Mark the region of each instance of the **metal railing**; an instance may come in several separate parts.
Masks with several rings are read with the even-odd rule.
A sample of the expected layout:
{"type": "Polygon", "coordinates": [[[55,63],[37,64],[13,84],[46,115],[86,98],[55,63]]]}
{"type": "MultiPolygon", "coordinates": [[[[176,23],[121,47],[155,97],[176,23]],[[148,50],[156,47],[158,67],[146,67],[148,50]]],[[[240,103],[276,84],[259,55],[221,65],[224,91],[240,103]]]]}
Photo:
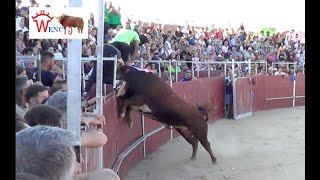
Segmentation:
{"type": "MultiPolygon", "coordinates": [[[[266,98],[266,101],[274,100],[289,99],[293,99],[292,103],[292,107],[295,107],[295,102],[296,98],[303,98],[306,96],[296,96],[296,80],[294,77],[293,81],[293,85],[292,96],[286,97],[269,98],[266,98]]],[[[273,62],[271,68],[272,66],[272,70],[273,69],[275,65],[286,65],[288,69],[288,66],[292,65],[294,66],[294,70],[293,72],[295,77],[296,75],[296,63],[288,62],[273,62]]],[[[304,70],[303,73],[304,75],[304,70]]]]}

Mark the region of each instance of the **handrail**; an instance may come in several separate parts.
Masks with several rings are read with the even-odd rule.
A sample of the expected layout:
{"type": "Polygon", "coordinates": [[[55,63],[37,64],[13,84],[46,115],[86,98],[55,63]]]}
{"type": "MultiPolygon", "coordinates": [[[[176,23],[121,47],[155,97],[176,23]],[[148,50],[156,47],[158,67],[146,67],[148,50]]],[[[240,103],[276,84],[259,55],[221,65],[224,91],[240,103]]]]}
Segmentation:
{"type": "Polygon", "coordinates": [[[142,136],[137,140],[133,143],[127,148],[117,157],[116,161],[113,166],[112,169],[112,170],[118,174],[119,173],[119,169],[124,158],[141,143],[147,139],[150,136],[165,128],[166,126],[167,125],[162,125],[157,128],[149,132],[142,136]]]}

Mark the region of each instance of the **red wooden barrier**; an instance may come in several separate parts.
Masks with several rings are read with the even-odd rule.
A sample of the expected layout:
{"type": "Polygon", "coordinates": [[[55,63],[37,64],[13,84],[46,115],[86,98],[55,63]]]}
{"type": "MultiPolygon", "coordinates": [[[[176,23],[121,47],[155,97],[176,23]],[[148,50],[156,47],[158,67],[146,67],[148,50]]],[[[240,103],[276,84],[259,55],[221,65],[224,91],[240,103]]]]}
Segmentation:
{"type": "MultiPolygon", "coordinates": [[[[305,96],[305,75],[301,74],[298,74],[296,77],[296,96],[305,96]]],[[[299,98],[296,98],[295,102],[295,106],[301,106],[305,105],[305,98],[303,97],[299,98]]]]}
{"type": "Polygon", "coordinates": [[[259,76],[255,76],[252,80],[253,86],[252,84],[253,94],[253,112],[262,111],[262,110],[266,110],[266,80],[268,76],[264,75],[257,75],[259,76]]]}
{"type": "MultiPolygon", "coordinates": [[[[267,77],[266,88],[266,93],[267,99],[269,98],[288,97],[292,97],[293,95],[293,81],[291,81],[289,77],[281,76],[269,76],[267,77]]],[[[281,108],[292,107],[292,99],[281,99],[277,100],[267,100],[266,107],[266,109],[274,109],[281,108]]]]}

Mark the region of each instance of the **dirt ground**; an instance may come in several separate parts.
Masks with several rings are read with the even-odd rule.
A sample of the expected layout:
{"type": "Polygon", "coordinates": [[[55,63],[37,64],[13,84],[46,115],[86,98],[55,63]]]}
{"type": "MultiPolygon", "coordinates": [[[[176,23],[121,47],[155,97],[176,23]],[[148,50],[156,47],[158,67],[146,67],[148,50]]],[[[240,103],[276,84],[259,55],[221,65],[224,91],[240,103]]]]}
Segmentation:
{"type": "Polygon", "coordinates": [[[125,180],[305,180],[305,107],[301,106],[294,108],[279,109],[254,113],[252,117],[245,118],[238,120],[219,120],[209,126],[208,138],[211,144],[214,154],[217,158],[217,165],[211,163],[210,156],[200,144],[197,155],[197,160],[193,161],[189,160],[192,152],[192,147],[183,137],[179,137],[162,146],[156,151],[140,162],[128,172],[125,180]]]}

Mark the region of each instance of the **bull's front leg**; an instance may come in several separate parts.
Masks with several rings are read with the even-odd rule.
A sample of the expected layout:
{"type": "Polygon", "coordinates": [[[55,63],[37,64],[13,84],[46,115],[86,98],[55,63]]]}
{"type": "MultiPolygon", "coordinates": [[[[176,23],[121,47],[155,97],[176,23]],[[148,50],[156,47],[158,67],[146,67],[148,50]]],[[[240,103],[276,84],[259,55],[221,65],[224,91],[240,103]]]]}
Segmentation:
{"type": "Polygon", "coordinates": [[[130,106],[140,106],[144,105],[145,101],[144,96],[138,95],[140,96],[134,96],[127,98],[121,98],[119,102],[120,106],[119,111],[119,117],[121,118],[126,117],[126,120],[129,127],[130,129],[133,125],[133,122],[131,118],[130,117],[130,113],[132,109],[130,106]]]}
{"type": "Polygon", "coordinates": [[[129,100],[127,99],[121,99],[120,102],[119,114],[119,118],[121,118],[121,119],[125,117],[126,113],[127,106],[128,108],[129,106],[129,100]]]}

